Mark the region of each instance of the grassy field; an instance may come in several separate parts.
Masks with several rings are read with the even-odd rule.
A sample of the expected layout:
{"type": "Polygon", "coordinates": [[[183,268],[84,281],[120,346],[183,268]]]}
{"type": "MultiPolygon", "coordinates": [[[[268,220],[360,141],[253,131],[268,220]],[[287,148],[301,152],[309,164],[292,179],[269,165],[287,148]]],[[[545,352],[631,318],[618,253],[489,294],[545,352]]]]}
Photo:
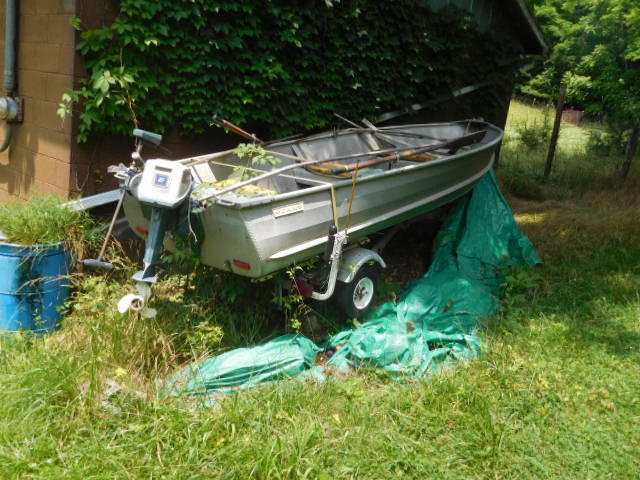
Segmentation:
{"type": "MultiPolygon", "coordinates": [[[[565,122],[561,124],[560,135],[550,181],[546,184],[543,192],[541,186],[548,146],[555,115],[554,109],[548,106],[533,108],[526,104],[518,101],[513,101],[510,106],[501,161],[507,172],[503,176],[507,187],[527,198],[541,200],[545,198],[568,199],[584,196],[598,190],[614,190],[621,185],[617,174],[623,162],[623,155],[626,136],[609,133],[601,124],[585,120],[578,126],[565,122]]],[[[633,165],[636,180],[640,166],[633,165]]],[[[635,182],[631,179],[626,186],[634,186],[635,182]]]]}
{"type": "Polygon", "coordinates": [[[60,332],[42,339],[18,335],[0,340],[0,479],[115,479],[304,478],[581,479],[636,479],[640,470],[640,177],[638,164],[624,187],[614,181],[619,157],[592,154],[587,147],[589,131],[567,126],[552,179],[547,185],[540,182],[544,159],[544,146],[528,149],[519,138],[518,127],[545,113],[514,102],[499,172],[522,228],[537,245],[545,265],[516,271],[506,285],[502,309],[497,316],[486,320],[482,335],[489,347],[480,360],[456,366],[426,382],[397,383],[378,373],[365,371],[320,384],[291,381],[233,395],[213,408],[180,399],[165,399],[157,393],[160,381],[182,364],[226,348],[261,341],[280,332],[284,322],[268,310],[268,289],[211,274],[185,287],[186,277],[175,274],[161,284],[158,318],[149,320],[115,314],[115,301],[131,289],[119,276],[79,278],[73,309],[60,332]],[[108,399],[105,390],[116,383],[122,388],[108,399]]]}

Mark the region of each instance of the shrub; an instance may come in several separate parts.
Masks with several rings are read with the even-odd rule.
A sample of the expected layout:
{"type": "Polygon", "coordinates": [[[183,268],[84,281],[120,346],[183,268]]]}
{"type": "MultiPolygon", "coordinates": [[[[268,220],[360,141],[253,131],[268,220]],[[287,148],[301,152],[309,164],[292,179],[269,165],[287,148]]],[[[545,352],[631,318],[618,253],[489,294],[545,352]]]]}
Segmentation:
{"type": "Polygon", "coordinates": [[[590,130],[586,146],[587,151],[599,155],[615,155],[624,153],[628,139],[624,132],[612,132],[600,130],[590,130]]]}
{"type": "Polygon", "coordinates": [[[608,155],[612,152],[612,147],[611,140],[609,136],[606,132],[595,130],[591,130],[589,134],[586,147],[587,151],[591,152],[597,155],[608,155]]]}
{"type": "Polygon", "coordinates": [[[551,136],[551,124],[547,109],[544,109],[542,119],[540,120],[534,118],[531,122],[527,121],[520,123],[515,126],[515,130],[518,136],[519,142],[527,148],[532,150],[540,146],[548,144],[551,136]]]}

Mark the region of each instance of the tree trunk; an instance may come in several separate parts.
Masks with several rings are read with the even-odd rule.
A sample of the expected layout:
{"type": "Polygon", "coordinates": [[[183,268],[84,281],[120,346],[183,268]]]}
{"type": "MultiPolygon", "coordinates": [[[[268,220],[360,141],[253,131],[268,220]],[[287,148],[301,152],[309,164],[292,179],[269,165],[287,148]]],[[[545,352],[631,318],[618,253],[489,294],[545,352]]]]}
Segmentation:
{"type": "Polygon", "coordinates": [[[636,124],[633,128],[629,142],[627,146],[626,151],[625,159],[620,172],[620,177],[622,181],[625,181],[628,176],[633,158],[634,158],[637,152],[640,134],[640,124],[636,124]]]}
{"type": "Polygon", "coordinates": [[[556,147],[559,135],[560,126],[566,91],[566,85],[562,84],[560,88],[556,109],[556,114],[546,162],[544,173],[543,181],[547,181],[550,175],[553,161],[555,156],[556,147]]]}

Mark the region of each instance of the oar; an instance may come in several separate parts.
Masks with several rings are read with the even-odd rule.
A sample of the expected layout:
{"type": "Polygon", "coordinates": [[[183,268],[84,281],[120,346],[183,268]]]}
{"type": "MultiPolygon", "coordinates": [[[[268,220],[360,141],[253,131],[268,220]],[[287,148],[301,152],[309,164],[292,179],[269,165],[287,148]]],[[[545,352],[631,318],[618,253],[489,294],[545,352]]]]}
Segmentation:
{"type": "Polygon", "coordinates": [[[346,123],[358,129],[362,129],[362,126],[357,124],[354,122],[346,118],[339,114],[334,112],[334,116],[335,116],[346,123]]]}
{"type": "Polygon", "coordinates": [[[302,137],[304,134],[300,133],[291,135],[266,142],[261,140],[253,134],[249,133],[238,126],[225,119],[220,118],[216,115],[212,116],[212,121],[222,127],[226,128],[258,145],[264,146],[271,145],[277,143],[295,139],[302,137]]]}
{"type": "Polygon", "coordinates": [[[390,130],[383,130],[377,127],[372,123],[365,118],[364,117],[361,121],[365,124],[367,128],[361,128],[362,131],[368,133],[372,133],[377,136],[401,136],[413,138],[430,139],[436,140],[441,142],[446,141],[441,138],[428,135],[415,133],[411,132],[407,132],[390,130]]]}
{"type": "Polygon", "coordinates": [[[332,174],[339,174],[354,171],[357,167],[358,169],[367,168],[376,165],[389,162],[394,162],[402,158],[412,157],[421,154],[441,149],[446,149],[456,151],[461,147],[475,143],[485,136],[486,131],[480,131],[449,141],[434,145],[413,149],[407,149],[399,152],[395,155],[386,155],[381,158],[374,159],[359,163],[359,165],[354,164],[332,169],[332,174]]]}
{"type": "Polygon", "coordinates": [[[235,133],[255,143],[262,144],[265,143],[254,135],[244,130],[240,127],[232,123],[225,119],[221,118],[217,115],[213,115],[212,120],[215,123],[234,132],[235,133]]]}

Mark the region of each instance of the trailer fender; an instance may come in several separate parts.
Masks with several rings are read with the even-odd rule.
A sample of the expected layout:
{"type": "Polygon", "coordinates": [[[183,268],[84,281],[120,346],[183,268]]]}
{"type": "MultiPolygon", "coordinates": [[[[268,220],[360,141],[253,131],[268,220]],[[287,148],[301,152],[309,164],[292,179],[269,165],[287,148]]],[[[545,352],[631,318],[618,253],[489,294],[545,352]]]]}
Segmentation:
{"type": "Polygon", "coordinates": [[[371,250],[359,247],[356,247],[343,253],[341,261],[340,269],[338,273],[338,280],[345,283],[351,282],[356,275],[358,271],[362,266],[371,262],[378,263],[382,268],[386,268],[386,264],[379,254],[371,250]]]}

